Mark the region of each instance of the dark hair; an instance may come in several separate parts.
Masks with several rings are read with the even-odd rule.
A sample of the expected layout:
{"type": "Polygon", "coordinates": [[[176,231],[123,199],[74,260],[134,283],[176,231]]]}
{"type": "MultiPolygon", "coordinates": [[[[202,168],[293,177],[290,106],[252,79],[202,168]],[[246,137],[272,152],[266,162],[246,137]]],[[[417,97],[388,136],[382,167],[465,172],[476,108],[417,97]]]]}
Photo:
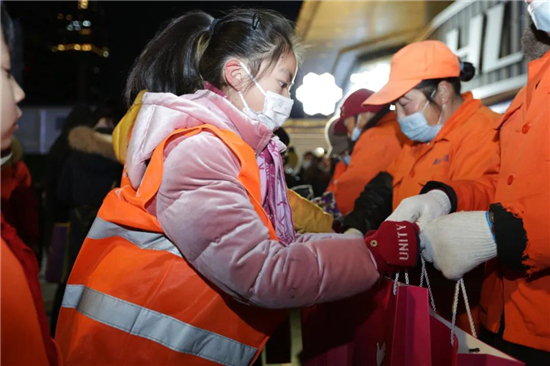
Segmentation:
{"type": "Polygon", "coordinates": [[[461,93],[461,82],[470,81],[475,75],[476,70],[473,64],[468,62],[464,62],[460,62],[461,69],[459,77],[431,79],[424,80],[414,88],[423,92],[426,97],[430,103],[434,103],[432,95],[437,88],[441,81],[445,81],[449,83],[453,88],[455,94],[460,95],[461,93]]]}
{"type": "Polygon", "coordinates": [[[287,146],[289,146],[290,142],[290,137],[283,127],[281,127],[274,131],[274,134],[279,138],[281,142],[287,146]]]}
{"type": "Polygon", "coordinates": [[[277,12],[269,10],[239,9],[230,12],[214,23],[214,18],[202,11],[195,11],[174,19],[150,41],[136,61],[127,81],[125,96],[126,102],[130,104],[138,93],[144,89],[154,92],[167,92],[179,95],[192,93],[204,87],[205,80],[220,89],[226,85],[223,73],[223,65],[231,57],[242,59],[255,77],[263,62],[268,61],[268,69],[274,65],[282,55],[288,52],[296,52],[299,45],[294,36],[294,24],[277,12]]]}
{"type": "Polygon", "coordinates": [[[1,19],[0,24],[1,22],[1,28],[4,41],[8,47],[10,51],[13,49],[14,43],[15,33],[14,28],[14,24],[5,7],[4,2],[0,2],[0,9],[1,13],[0,15],[1,19]]]}

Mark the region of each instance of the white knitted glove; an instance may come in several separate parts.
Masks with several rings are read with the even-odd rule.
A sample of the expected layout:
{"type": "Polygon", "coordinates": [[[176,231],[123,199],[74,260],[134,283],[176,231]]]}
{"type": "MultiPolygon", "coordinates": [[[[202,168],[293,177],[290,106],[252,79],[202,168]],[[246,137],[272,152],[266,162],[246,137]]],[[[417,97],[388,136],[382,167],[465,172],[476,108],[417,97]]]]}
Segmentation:
{"type": "Polygon", "coordinates": [[[421,229],[426,225],[436,218],[449,213],[451,209],[451,203],[446,193],[440,190],[432,190],[425,194],[418,195],[404,199],[390,216],[385,221],[403,221],[416,222],[421,229]]]}
{"type": "Polygon", "coordinates": [[[497,256],[497,247],[487,220],[485,211],[475,211],[455,213],[437,218],[421,230],[420,237],[422,254],[426,261],[433,263],[435,268],[441,271],[446,278],[453,280],[459,279],[466,273],[481,264],[497,256]]]}
{"type": "Polygon", "coordinates": [[[344,233],[344,234],[349,235],[351,235],[363,238],[365,236],[361,231],[354,228],[348,228],[344,233]]]}

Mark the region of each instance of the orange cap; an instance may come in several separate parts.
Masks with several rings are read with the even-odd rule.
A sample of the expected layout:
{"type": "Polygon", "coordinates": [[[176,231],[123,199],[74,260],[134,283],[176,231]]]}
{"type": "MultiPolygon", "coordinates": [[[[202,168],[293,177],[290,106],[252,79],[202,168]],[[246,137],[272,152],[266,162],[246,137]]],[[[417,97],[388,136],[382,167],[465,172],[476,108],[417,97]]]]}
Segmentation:
{"type": "Polygon", "coordinates": [[[371,96],[363,102],[363,105],[380,105],[390,103],[398,99],[416,86],[423,80],[454,77],[460,77],[460,60],[443,42],[432,40],[413,43],[404,47],[395,54],[392,59],[389,81],[382,89],[371,96]]]}

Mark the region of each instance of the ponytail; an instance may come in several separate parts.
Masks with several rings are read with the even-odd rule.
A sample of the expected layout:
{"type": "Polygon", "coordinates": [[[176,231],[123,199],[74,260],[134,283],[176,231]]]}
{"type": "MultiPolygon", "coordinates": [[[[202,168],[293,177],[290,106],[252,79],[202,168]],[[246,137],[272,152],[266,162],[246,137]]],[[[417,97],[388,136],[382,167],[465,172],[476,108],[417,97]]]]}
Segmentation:
{"type": "Polygon", "coordinates": [[[466,62],[460,61],[460,81],[466,82],[472,80],[475,75],[476,70],[473,64],[469,62],[466,62]]]}
{"type": "Polygon", "coordinates": [[[125,102],[130,105],[139,92],[144,89],[151,91],[172,93],[178,95],[191,93],[203,87],[203,80],[199,71],[200,58],[208,46],[210,36],[209,29],[214,18],[203,12],[191,12],[173,20],[150,41],[136,61],[129,75],[125,92],[125,102]]]}

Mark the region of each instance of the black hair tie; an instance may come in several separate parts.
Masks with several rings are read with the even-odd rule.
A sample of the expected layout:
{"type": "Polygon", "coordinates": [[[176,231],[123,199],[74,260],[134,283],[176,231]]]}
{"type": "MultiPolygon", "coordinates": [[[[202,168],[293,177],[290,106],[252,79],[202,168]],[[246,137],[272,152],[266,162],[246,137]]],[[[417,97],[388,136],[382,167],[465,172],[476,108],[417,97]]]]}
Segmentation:
{"type": "Polygon", "coordinates": [[[220,19],[214,18],[211,23],[209,27],[209,29],[208,31],[210,35],[212,35],[217,24],[218,24],[219,20],[220,19]]]}

